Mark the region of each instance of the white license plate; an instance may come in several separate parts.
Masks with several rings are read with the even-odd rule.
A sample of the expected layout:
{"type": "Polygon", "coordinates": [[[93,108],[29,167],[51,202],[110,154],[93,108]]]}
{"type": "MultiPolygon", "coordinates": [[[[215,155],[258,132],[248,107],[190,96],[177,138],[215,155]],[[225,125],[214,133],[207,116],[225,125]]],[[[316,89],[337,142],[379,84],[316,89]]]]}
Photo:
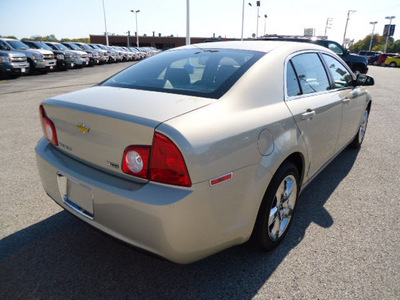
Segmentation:
{"type": "Polygon", "coordinates": [[[94,219],[93,198],[93,194],[91,188],[72,179],[61,174],[58,174],[58,183],[60,194],[65,204],[80,214],[90,219],[94,219]]]}
{"type": "Polygon", "coordinates": [[[53,66],[50,66],[51,71],[53,68],[53,66]]]}
{"type": "Polygon", "coordinates": [[[75,64],[73,63],[71,63],[71,67],[74,67],[75,64]]]}
{"type": "Polygon", "coordinates": [[[24,73],[26,72],[26,69],[25,68],[21,68],[21,72],[24,73]]]}

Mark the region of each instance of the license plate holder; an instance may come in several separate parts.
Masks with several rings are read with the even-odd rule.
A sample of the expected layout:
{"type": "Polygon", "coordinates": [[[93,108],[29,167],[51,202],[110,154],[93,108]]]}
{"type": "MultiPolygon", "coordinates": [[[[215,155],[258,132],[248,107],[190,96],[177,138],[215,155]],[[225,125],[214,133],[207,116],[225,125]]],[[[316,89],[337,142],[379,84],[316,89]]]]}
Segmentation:
{"type": "Polygon", "coordinates": [[[91,188],[79,182],[64,175],[59,173],[57,176],[60,194],[65,204],[71,208],[78,213],[92,220],[94,219],[93,197],[93,193],[91,188]]]}

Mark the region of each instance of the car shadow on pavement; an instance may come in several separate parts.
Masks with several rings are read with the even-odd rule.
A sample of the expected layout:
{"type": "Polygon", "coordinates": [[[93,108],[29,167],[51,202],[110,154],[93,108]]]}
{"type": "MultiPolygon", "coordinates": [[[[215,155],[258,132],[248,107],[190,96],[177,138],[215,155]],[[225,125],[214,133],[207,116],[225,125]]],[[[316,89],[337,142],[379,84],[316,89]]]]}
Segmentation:
{"type": "Polygon", "coordinates": [[[334,221],[324,206],[333,192],[350,171],[359,152],[355,150],[345,150],[306,188],[300,197],[294,222],[284,242],[274,252],[264,253],[260,251],[250,242],[229,249],[189,265],[178,265],[144,253],[114,240],[85,225],[65,211],[60,212],[45,220],[0,240],[0,299],[46,299],[50,298],[67,299],[235,299],[251,299],[266,284],[273,273],[284,260],[291,250],[301,242],[309,225],[315,223],[325,228],[331,227],[334,221]]]}

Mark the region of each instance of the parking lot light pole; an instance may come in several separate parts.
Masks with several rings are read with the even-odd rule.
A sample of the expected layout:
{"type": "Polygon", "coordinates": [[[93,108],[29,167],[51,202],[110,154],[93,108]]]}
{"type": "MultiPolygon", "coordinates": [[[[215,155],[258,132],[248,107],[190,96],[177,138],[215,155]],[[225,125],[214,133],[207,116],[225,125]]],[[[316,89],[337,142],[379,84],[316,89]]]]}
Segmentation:
{"type": "MultiPolygon", "coordinates": [[[[257,14],[256,19],[257,19],[256,30],[255,37],[258,38],[258,33],[259,17],[260,17],[259,14],[260,1],[256,1],[257,10],[257,14]]],[[[249,1],[248,5],[252,7],[253,6],[249,1]]]]}
{"type": "Polygon", "coordinates": [[[257,9],[257,21],[256,34],[256,38],[258,38],[258,34],[259,22],[259,17],[260,17],[259,15],[260,1],[256,1],[257,9]]]}
{"type": "Polygon", "coordinates": [[[333,18],[328,17],[326,23],[325,29],[325,33],[324,36],[327,37],[327,30],[330,29],[331,29],[331,25],[332,25],[333,18]]]}
{"type": "Polygon", "coordinates": [[[186,0],[187,7],[185,8],[187,8],[186,17],[186,45],[190,45],[190,15],[189,4],[189,0],[186,0]]]}
{"type": "Polygon", "coordinates": [[[102,0],[103,6],[104,19],[105,27],[106,44],[108,47],[109,45],[108,33],[107,31],[106,18],[105,5],[104,0],[102,0]]]}
{"type": "Polygon", "coordinates": [[[243,37],[244,25],[244,12],[245,4],[245,0],[243,0],[242,13],[242,24],[241,37],[241,41],[243,41],[243,37]]]}
{"type": "Polygon", "coordinates": [[[346,23],[345,28],[343,40],[343,48],[345,44],[346,33],[347,31],[348,22],[351,14],[357,11],[355,10],[348,10],[346,23]]]}
{"type": "Polygon", "coordinates": [[[386,17],[385,18],[385,19],[389,19],[390,21],[389,27],[386,40],[385,48],[384,53],[388,52],[387,51],[388,40],[390,35],[390,32],[392,21],[393,18],[394,20],[395,16],[388,16],[386,17]]]}
{"type": "Polygon", "coordinates": [[[264,17],[265,18],[264,25],[264,36],[266,36],[266,26],[267,14],[265,14],[264,17]]]}
{"type": "Polygon", "coordinates": [[[136,28],[136,44],[139,49],[139,36],[138,29],[137,14],[138,12],[139,14],[140,10],[130,10],[131,12],[135,14],[136,28]]]}
{"type": "Polygon", "coordinates": [[[373,38],[375,26],[378,22],[376,21],[372,22],[370,22],[371,26],[372,24],[373,26],[371,37],[369,48],[369,51],[371,51],[372,47],[373,38]]]}

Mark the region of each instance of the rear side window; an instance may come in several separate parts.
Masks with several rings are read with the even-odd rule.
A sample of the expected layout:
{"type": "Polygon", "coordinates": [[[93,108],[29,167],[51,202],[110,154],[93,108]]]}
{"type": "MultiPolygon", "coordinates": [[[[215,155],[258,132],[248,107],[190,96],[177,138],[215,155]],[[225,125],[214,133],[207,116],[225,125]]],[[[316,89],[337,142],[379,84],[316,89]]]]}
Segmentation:
{"type": "Polygon", "coordinates": [[[336,59],[331,56],[326,54],[322,54],[323,57],[333,78],[334,82],[334,88],[344,88],[349,86],[352,85],[352,80],[353,80],[352,76],[342,64],[336,59]]]}
{"type": "Polygon", "coordinates": [[[300,84],[302,94],[308,94],[326,91],[330,89],[330,85],[328,77],[326,73],[323,65],[317,53],[305,53],[296,56],[291,59],[291,61],[296,72],[298,80],[300,84]]]}
{"type": "Polygon", "coordinates": [[[198,49],[175,50],[162,53],[136,64],[105,81],[102,85],[164,92],[197,96],[212,98],[218,98],[228,91],[232,86],[256,61],[262,57],[266,53],[256,51],[225,49],[198,49]]]}
{"type": "Polygon", "coordinates": [[[297,77],[292,64],[290,61],[287,65],[287,93],[289,97],[293,97],[296,96],[301,95],[301,91],[297,77]]]}

